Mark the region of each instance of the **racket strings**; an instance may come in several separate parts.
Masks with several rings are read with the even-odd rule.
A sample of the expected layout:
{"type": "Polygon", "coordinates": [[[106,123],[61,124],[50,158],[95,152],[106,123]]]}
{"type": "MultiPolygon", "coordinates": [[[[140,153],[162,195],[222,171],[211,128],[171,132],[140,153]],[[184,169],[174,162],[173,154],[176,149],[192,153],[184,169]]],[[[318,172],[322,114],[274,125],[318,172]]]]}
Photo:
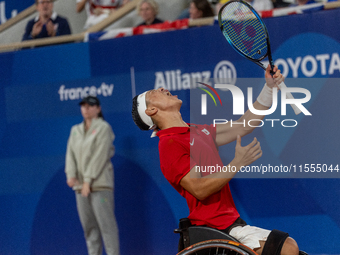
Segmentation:
{"type": "Polygon", "coordinates": [[[267,37],[265,31],[261,22],[252,11],[249,7],[242,3],[238,2],[234,2],[225,6],[221,13],[221,20],[223,33],[226,38],[230,42],[240,51],[245,55],[251,58],[256,60],[260,60],[264,58],[267,54],[267,43],[266,39],[267,37]]]}
{"type": "MultiPolygon", "coordinates": [[[[236,32],[231,29],[229,32],[224,31],[225,36],[229,36],[230,38],[233,42],[241,51],[246,52],[248,53],[246,54],[250,56],[253,58],[259,58],[265,55],[266,55],[266,49],[267,45],[266,44],[266,40],[261,40],[260,36],[258,35],[250,40],[244,40],[247,36],[245,31],[241,32],[241,34],[237,34],[236,32]],[[256,54],[258,55],[260,56],[256,56],[256,54]],[[261,54],[258,53],[261,52],[261,54]]],[[[252,25],[251,22],[250,25],[252,25]]]]}

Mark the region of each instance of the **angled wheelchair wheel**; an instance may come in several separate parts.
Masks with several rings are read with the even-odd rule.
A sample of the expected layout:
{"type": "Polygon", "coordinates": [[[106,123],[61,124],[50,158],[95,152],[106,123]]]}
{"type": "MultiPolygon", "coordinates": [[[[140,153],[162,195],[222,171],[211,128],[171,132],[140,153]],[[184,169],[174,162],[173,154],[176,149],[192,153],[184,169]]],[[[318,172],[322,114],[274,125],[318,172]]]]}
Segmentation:
{"type": "Polygon", "coordinates": [[[258,255],[258,254],[249,248],[239,243],[233,241],[225,240],[209,240],[201,242],[200,242],[190,246],[186,248],[177,254],[178,255],[258,255]]]}

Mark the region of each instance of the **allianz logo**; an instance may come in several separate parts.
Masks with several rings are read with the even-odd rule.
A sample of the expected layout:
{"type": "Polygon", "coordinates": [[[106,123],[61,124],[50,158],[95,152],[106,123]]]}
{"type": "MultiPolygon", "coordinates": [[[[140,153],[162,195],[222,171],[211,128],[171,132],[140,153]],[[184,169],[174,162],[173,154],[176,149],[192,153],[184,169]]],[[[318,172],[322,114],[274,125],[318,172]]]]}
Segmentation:
{"type": "Polygon", "coordinates": [[[215,67],[213,73],[209,70],[199,72],[183,73],[180,69],[174,70],[155,72],[155,81],[154,90],[162,87],[171,91],[193,89],[200,85],[196,82],[202,82],[211,85],[211,78],[214,78],[214,83],[226,83],[235,85],[237,77],[237,73],[235,67],[230,61],[224,60],[218,63],[215,67]]]}
{"type": "Polygon", "coordinates": [[[104,82],[98,87],[94,86],[90,86],[73,88],[66,88],[65,85],[61,85],[58,91],[60,101],[74,100],[78,100],[83,98],[89,95],[95,96],[99,96],[100,95],[106,97],[111,96],[113,92],[114,87],[114,83],[109,85],[104,82]]]}

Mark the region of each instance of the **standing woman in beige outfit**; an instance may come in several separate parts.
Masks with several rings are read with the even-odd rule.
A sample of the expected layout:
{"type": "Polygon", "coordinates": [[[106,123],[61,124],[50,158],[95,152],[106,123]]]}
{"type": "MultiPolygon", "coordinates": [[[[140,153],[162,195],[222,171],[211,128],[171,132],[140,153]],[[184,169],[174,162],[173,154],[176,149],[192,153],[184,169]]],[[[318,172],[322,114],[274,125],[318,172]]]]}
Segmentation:
{"type": "Polygon", "coordinates": [[[83,99],[80,103],[81,113],[84,119],[83,122],[72,127],[69,139],[68,139],[65,170],[67,178],[67,184],[74,189],[76,193],[77,209],[84,232],[89,255],[101,255],[103,250],[103,242],[107,255],[119,255],[119,246],[118,229],[114,212],[114,201],[113,166],[110,160],[114,154],[114,134],[110,126],[103,118],[100,103],[97,97],[89,96],[83,99]]]}

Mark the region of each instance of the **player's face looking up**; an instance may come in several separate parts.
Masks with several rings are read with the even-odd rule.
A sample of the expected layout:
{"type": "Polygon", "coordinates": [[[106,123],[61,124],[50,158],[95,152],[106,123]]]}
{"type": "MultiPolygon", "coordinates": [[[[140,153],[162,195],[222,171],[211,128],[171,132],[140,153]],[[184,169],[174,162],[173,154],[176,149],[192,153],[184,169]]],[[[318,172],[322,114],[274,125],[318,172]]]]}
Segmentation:
{"type": "Polygon", "coordinates": [[[180,109],[182,102],[181,100],[177,98],[177,95],[172,95],[168,90],[163,88],[160,88],[156,90],[151,90],[146,93],[146,103],[148,108],[156,107],[156,108],[164,110],[174,108],[178,111],[180,109]]]}

